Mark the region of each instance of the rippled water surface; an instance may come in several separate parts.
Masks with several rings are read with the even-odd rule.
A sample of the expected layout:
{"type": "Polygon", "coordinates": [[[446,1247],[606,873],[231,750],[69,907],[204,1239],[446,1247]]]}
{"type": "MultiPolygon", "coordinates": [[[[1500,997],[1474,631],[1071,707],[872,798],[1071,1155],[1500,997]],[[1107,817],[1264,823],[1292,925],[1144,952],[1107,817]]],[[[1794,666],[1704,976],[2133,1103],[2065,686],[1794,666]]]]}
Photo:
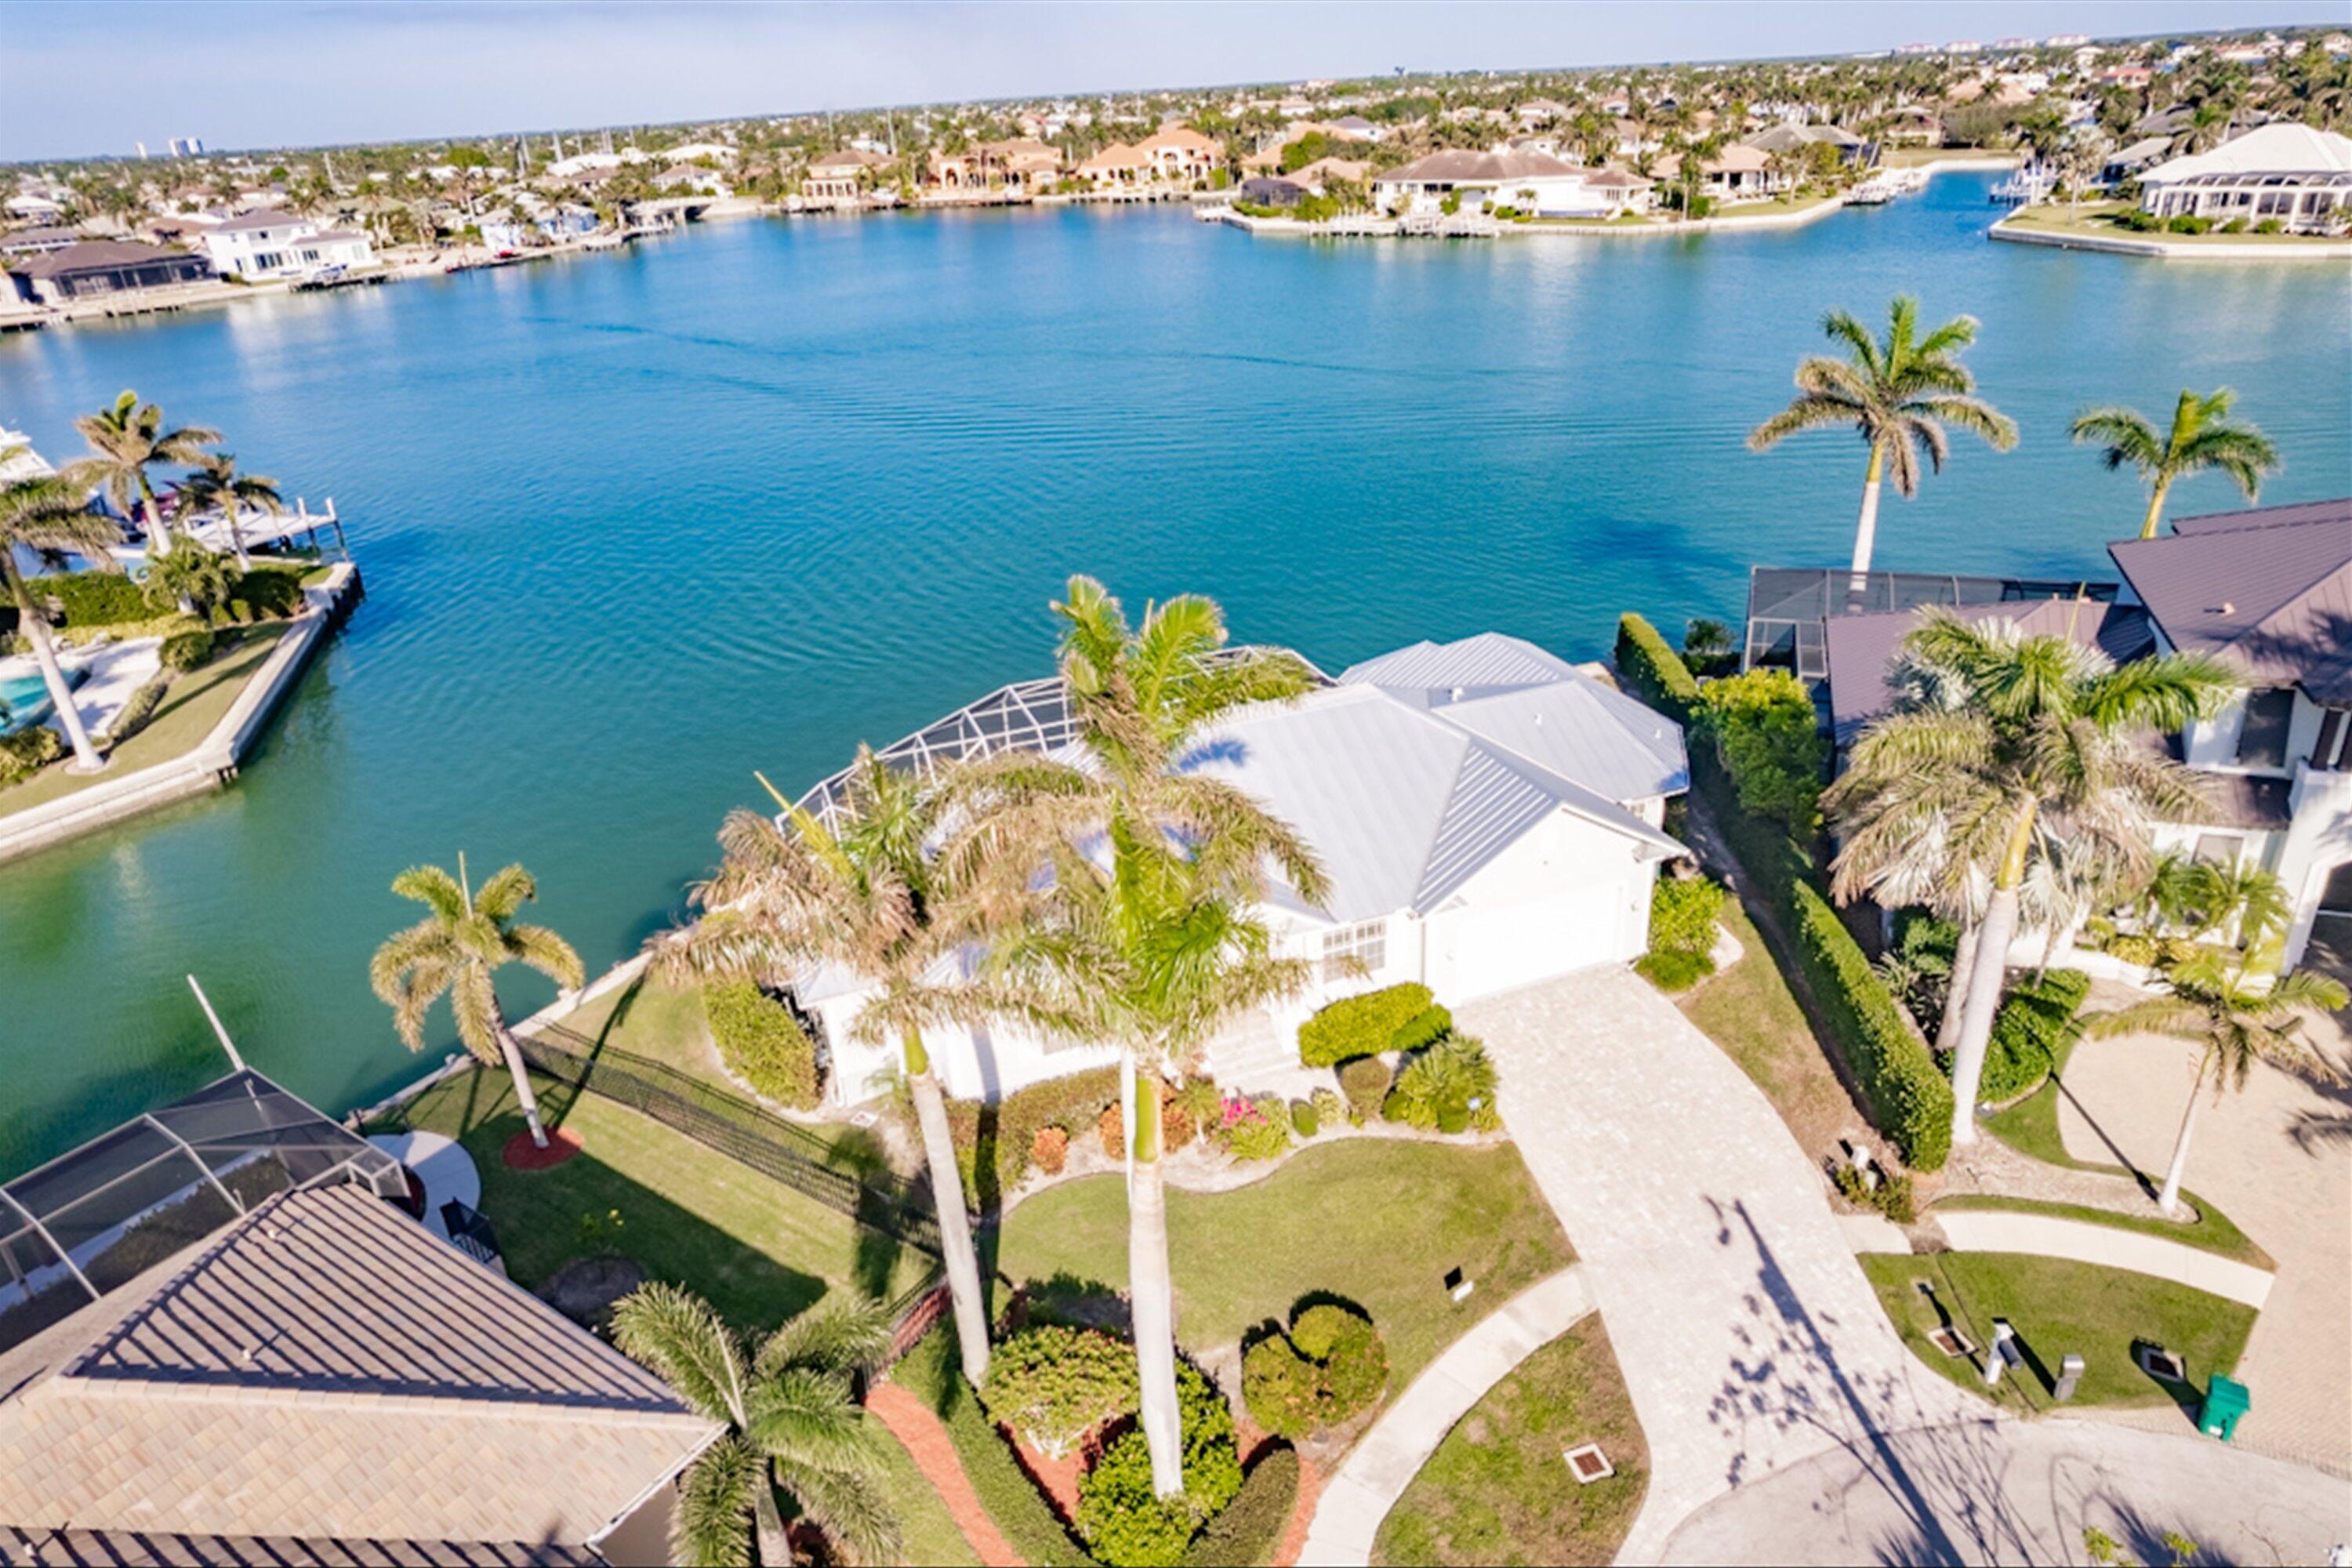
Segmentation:
{"type": "MultiPolygon", "coordinates": [[[[2138,513],[2136,489],[2064,442],[2063,422],[2089,399],[2166,408],[2182,385],[2231,384],[2288,456],[2273,500],[2352,491],[2352,291],[2343,267],[2163,263],[1986,243],[1985,178],[1947,176],[1926,196],[1772,237],[1479,244],[1257,241],[1173,211],[1045,212],[714,226],[625,253],[0,342],[0,421],[67,458],[72,418],[131,385],[179,418],[223,426],[245,465],[341,507],[371,593],[232,790],[0,870],[0,1171],[56,1150],[221,1068],[180,976],[200,973],[254,1064],[331,1108],[360,1102],[415,1070],[363,980],[371,947],[411,912],[384,885],[415,860],[526,861],[541,879],[541,910],[600,969],[667,920],[727,807],[759,798],[750,770],[800,784],[992,687],[1048,668],[1047,602],[1069,571],[1094,571],[1131,600],[1195,589],[1223,600],[1239,636],[1291,643],[1330,669],[1404,641],[1501,627],[1580,658],[1601,652],[1618,610],[1736,616],[1748,563],[1842,562],[1863,467],[1857,442],[1824,433],[1752,458],[1743,433],[1780,404],[1827,307],[1876,315],[1898,289],[1984,321],[1970,363],[2026,434],[2010,457],[1966,444],[1916,502],[1889,501],[1879,558],[1886,566],[2094,573],[2138,513]]],[[[2221,510],[2233,493],[2211,478],[2184,487],[2175,510],[2221,510]]],[[[550,994],[527,977],[509,988],[517,1007],[550,994]]]]}

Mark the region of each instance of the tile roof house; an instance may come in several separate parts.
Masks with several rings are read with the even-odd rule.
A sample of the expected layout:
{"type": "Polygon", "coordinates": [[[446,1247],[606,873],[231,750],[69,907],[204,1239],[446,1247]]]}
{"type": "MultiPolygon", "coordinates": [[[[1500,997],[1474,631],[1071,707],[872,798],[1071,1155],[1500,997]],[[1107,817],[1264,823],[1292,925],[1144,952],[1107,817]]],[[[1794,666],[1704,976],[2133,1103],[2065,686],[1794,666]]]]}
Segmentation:
{"type": "Polygon", "coordinates": [[[398,1165],[253,1073],[240,1073],[9,1184],[0,1225],[16,1307],[34,1309],[0,1343],[0,1563],[597,1563],[599,1543],[664,1540],[671,1481],[717,1433],[663,1383],[380,1196],[398,1165]],[[82,1189],[115,1193],[130,1220],[93,1233],[82,1189]],[[129,1275],[109,1266],[123,1250],[151,1260],[129,1275]],[[205,1131],[240,1115],[247,1131],[226,1140],[205,1131]],[[160,1229],[163,1240],[125,1249],[130,1234],[160,1229]],[[64,1269],[79,1286],[45,1289],[64,1269]],[[331,1162],[337,1134],[355,1151],[331,1162]]]}
{"type": "MultiPolygon", "coordinates": [[[[1419,643],[1354,667],[1294,704],[1244,709],[1201,740],[1183,765],[1255,797],[1313,844],[1329,877],[1329,895],[1318,907],[1277,886],[1265,912],[1281,951],[1325,963],[1323,977],[1309,997],[1253,1016],[1210,1047],[1210,1067],[1224,1080],[1297,1068],[1295,1027],[1325,1001],[1374,985],[1418,980],[1449,1003],[1524,985],[1576,969],[1632,960],[1646,949],[1650,894],[1659,865],[1686,853],[1662,827],[1665,800],[1688,787],[1681,728],[1590,673],[1518,638],[1488,634],[1443,645],[1419,643]],[[1337,962],[1351,955],[1366,966],[1358,975],[1337,962]]],[[[1070,727],[1059,680],[1009,687],[883,751],[883,760],[919,767],[949,757],[1024,749],[1068,753],[1070,727]]],[[[943,1030],[931,1053],[954,1095],[986,1098],[1113,1059],[1097,1047],[1053,1048],[1010,1029],[943,1030]]],[[[845,977],[819,973],[796,985],[799,1000],[821,1021],[835,1057],[835,1084],[860,1086],[884,1056],[848,1037],[865,994],[845,977]]],[[[835,785],[828,780],[803,800],[821,815],[835,785]]]]}

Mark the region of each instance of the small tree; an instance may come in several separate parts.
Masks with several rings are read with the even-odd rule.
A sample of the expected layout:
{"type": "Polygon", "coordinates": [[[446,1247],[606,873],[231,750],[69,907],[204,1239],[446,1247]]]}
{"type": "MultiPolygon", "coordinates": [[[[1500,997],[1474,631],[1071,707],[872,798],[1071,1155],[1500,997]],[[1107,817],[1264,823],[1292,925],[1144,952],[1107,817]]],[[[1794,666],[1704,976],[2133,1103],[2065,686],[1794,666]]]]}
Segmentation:
{"type": "Polygon", "coordinates": [[[1813,705],[1801,680],[1785,669],[1759,668],[1701,688],[1702,722],[1737,785],[1742,807],[1776,817],[1801,835],[1812,832],[1827,753],[1813,705]]]}

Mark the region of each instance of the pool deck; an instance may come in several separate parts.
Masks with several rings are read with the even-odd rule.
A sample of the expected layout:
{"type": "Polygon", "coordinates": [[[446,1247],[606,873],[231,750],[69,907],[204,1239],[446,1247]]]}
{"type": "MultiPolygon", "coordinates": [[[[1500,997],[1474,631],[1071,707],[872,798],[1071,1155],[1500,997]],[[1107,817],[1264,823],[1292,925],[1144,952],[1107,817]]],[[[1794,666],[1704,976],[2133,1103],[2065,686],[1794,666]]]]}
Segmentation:
{"type": "Polygon", "coordinates": [[[0,819],[0,863],[54,846],[180,800],[226,785],[324,637],[343,619],[362,588],[355,563],[336,563],[322,584],[304,590],[306,605],[221,719],[198,744],[174,758],[99,782],[0,819]]]}

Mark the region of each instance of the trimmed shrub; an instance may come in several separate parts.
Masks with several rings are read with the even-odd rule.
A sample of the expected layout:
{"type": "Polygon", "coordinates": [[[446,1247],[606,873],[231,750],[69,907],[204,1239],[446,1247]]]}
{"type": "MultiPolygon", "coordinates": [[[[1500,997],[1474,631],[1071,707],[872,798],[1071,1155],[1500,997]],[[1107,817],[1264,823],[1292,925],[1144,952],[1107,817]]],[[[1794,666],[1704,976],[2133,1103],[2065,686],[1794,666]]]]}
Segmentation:
{"type": "Polygon", "coordinates": [[[24,780],[63,755],[66,749],[62,736],[43,725],[33,725],[0,737],[0,784],[13,784],[24,780]]]}
{"type": "Polygon", "coordinates": [[[1333,1302],[1306,1308],[1294,1317],[1287,1334],[1273,1334],[1251,1346],[1244,1360],[1244,1398],[1255,1422],[1276,1436],[1297,1437],[1339,1424],[1370,1407],[1385,1393],[1390,1366],[1383,1339],[1368,1318],[1333,1302]]]}
{"type": "Polygon", "coordinates": [[[1345,1096],[1351,1117],[1360,1121],[1379,1114],[1391,1086],[1392,1075],[1387,1064],[1378,1057],[1365,1057],[1345,1062],[1338,1069],[1340,1092],[1345,1096]]]}
{"type": "Polygon", "coordinates": [[[165,637],[158,655],[164,668],[183,672],[194,669],[206,662],[212,657],[215,640],[212,631],[205,627],[194,627],[165,637]]]}
{"type": "Polygon", "coordinates": [[[1086,1568],[1094,1562],[1076,1543],[983,1409],[975,1391],[955,1368],[952,1330],[944,1325],[933,1331],[899,1363],[892,1376],[941,1417],[966,1476],[989,1517],[1024,1561],[1042,1568],[1086,1568]]]}
{"type": "Polygon", "coordinates": [[[1314,1105],[1305,1100],[1295,1100],[1290,1103],[1289,1113],[1294,1131],[1301,1140],[1308,1140],[1317,1136],[1320,1129],[1320,1119],[1314,1105]]]}
{"type": "Polygon", "coordinates": [[[1714,973],[1715,965],[1708,953],[1677,951],[1647,952],[1633,963],[1634,969],[1662,990],[1671,993],[1685,990],[1714,973]]]}
{"type": "Polygon", "coordinates": [[[1319,1127],[1337,1127],[1349,1116],[1348,1103],[1338,1091],[1326,1087],[1318,1087],[1313,1091],[1310,1101],[1319,1127]]]}
{"type": "Polygon", "coordinates": [[[1787,884],[1800,966],[1862,1090],[1875,1126],[1898,1147],[1907,1163],[1920,1171],[1940,1170],[1948,1156],[1953,1105],[1949,1082],[1937,1067],[1925,1043],[1913,1037],[1895,1001],[1826,898],[1808,881],[1797,879],[1787,884]]]}
{"type": "Polygon", "coordinates": [[[761,1095],[793,1109],[810,1109],[817,1103],[820,1081],[815,1047],[791,1010],[748,982],[736,982],[705,987],[705,1005],[714,1041],[726,1065],[761,1095]]]}
{"type": "Polygon", "coordinates": [[[1048,1174],[1059,1174],[1065,1167],[1069,1143],[1067,1131],[1058,1126],[1050,1126],[1037,1130],[1032,1143],[1031,1164],[1048,1174]]]}
{"type": "Polygon", "coordinates": [[[1224,1511],[1243,1488],[1236,1431],[1227,1401],[1198,1369],[1180,1362],[1177,1373],[1185,1491],[1163,1500],[1153,1492],[1148,1441],[1140,1430],[1131,1430],[1112,1442],[1078,1484],[1077,1531],[1101,1561],[1114,1568],[1177,1568],[1202,1524],[1224,1511]]]}
{"type": "Polygon", "coordinates": [[[58,624],[71,626],[94,626],[141,621],[151,613],[143,588],[123,573],[97,570],[35,578],[26,584],[37,602],[46,596],[58,604],[58,624]]]}
{"type": "Polygon", "coordinates": [[[1450,1029],[1451,1020],[1425,985],[1408,982],[1332,1002],[1298,1027],[1300,1060],[1307,1067],[1331,1067],[1349,1060],[1389,1050],[1412,1048],[1399,1043],[1400,1035],[1426,1041],[1450,1029]]]}
{"type": "Polygon", "coordinates": [[[1407,1060],[1382,1106],[1384,1119],[1450,1134],[1500,1126],[1495,1104],[1496,1072],[1478,1040],[1452,1035],[1407,1060]]]}
{"type": "Polygon", "coordinates": [[[1094,1121],[1106,1106],[1116,1106],[1118,1096],[1118,1068],[1105,1067],[1050,1080],[1007,1095],[992,1109],[973,1100],[950,1100],[948,1107],[951,1131],[969,1203],[976,1209],[990,1208],[1027,1173],[1038,1131],[1047,1125],[1059,1125],[1075,1134],[1094,1121]]]}
{"type": "Polygon", "coordinates": [[[1126,1153],[1124,1115],[1122,1106],[1116,1100],[1098,1114],[1095,1130],[1103,1152],[1112,1160],[1124,1160],[1126,1153]]]}
{"type": "MultiPolygon", "coordinates": [[[[2053,970],[2037,979],[2029,978],[2013,986],[1997,1012],[1990,1032],[1979,1093],[1980,1101],[1998,1105],[2013,1101],[2040,1086],[2053,1070],[2059,1047],[2074,1033],[2076,1016],[2090,990],[2090,977],[2076,970],[2053,970]]],[[[1948,1058],[1942,1064],[1949,1072],[1948,1058]]]]}
{"type": "Polygon", "coordinates": [[[1160,1118],[1163,1152],[1171,1152],[1187,1145],[1197,1134],[1197,1124],[1185,1108],[1174,1102],[1172,1099],[1163,1099],[1160,1118]]]}
{"type": "Polygon", "coordinates": [[[108,731],[111,744],[119,745],[145,728],[150,721],[170,683],[170,676],[160,673],[134,689],[114,719],[108,731]]]}
{"type": "Polygon", "coordinates": [[[1192,1544],[1182,1560],[1185,1568],[1258,1568],[1273,1561],[1297,1510],[1300,1476],[1298,1455],[1289,1447],[1278,1447],[1266,1453],[1248,1473],[1233,1501],[1192,1544]]]}
{"type": "Polygon", "coordinates": [[[1802,682],[1786,669],[1759,668],[1709,683],[1701,693],[1702,724],[1734,782],[1742,808],[1765,815],[1808,834],[1812,831],[1827,755],[1813,703],[1802,682]]]}
{"type": "Polygon", "coordinates": [[[1706,878],[1661,878],[1653,893],[1649,932],[1650,951],[1706,953],[1712,949],[1726,894],[1724,889],[1706,878]]]}
{"type": "Polygon", "coordinates": [[[1701,698],[1698,683],[1683,659],[1643,616],[1631,612],[1621,616],[1614,652],[1616,668],[1643,700],[1677,719],[1685,721],[1701,698]]]}
{"type": "Polygon", "coordinates": [[[1093,1429],[1138,1405],[1139,1395],[1134,1350],[1109,1335],[1095,1331],[1046,1324],[1031,1327],[1003,1341],[992,1352],[981,1399],[991,1416],[1052,1457],[1062,1458],[1093,1429]]]}
{"type": "Polygon", "coordinates": [[[1840,1163],[1833,1170],[1832,1183],[1843,1196],[1858,1206],[1877,1210],[1895,1224],[1908,1226],[1916,1221],[1914,1179],[1908,1173],[1882,1173],[1877,1185],[1874,1188],[1860,1171],[1849,1164],[1840,1163]]]}
{"type": "Polygon", "coordinates": [[[2106,945],[2106,953],[2119,962],[2143,967],[2152,967],[2163,954],[2158,939],[2144,933],[2133,932],[2115,935],[2106,945]]]}

